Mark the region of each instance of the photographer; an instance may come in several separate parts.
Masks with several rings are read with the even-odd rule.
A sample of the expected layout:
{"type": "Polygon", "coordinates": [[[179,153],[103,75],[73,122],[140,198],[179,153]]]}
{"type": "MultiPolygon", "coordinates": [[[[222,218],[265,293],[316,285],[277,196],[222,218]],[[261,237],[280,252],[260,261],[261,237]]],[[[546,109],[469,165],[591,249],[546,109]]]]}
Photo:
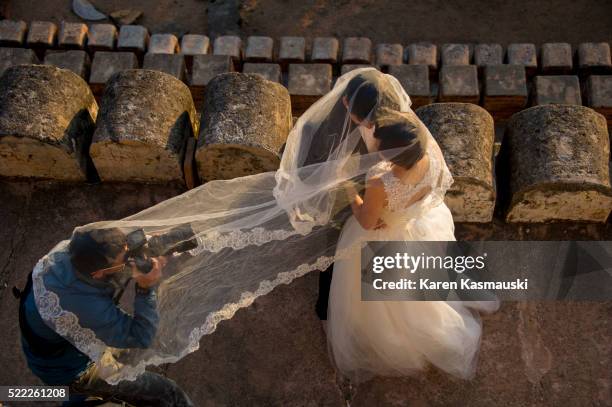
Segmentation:
{"type": "MultiPolygon", "coordinates": [[[[45,276],[45,285],[52,288],[59,299],[62,308],[76,314],[79,324],[92,330],[106,345],[116,348],[146,348],[150,346],[156,333],[159,320],[155,287],[161,277],[166,258],[162,256],[148,259],[152,267],[149,272],[143,273],[127,259],[128,246],[126,236],[121,230],[114,228],[89,231],[76,231],[73,235],[67,249],[53,254],[53,267],[57,269],[45,276]],[[117,293],[122,291],[130,278],[135,281],[134,312],[130,316],[117,305],[117,293]]],[[[99,377],[98,366],[88,357],[44,322],[35,302],[31,273],[26,287],[20,296],[20,324],[22,336],[22,347],[30,368],[46,385],[59,385],[70,386],[71,401],[81,402],[88,396],[117,399],[134,405],[161,406],[192,406],[188,396],[171,380],[151,372],[146,372],[133,381],[122,381],[113,387],[99,377]]]]}

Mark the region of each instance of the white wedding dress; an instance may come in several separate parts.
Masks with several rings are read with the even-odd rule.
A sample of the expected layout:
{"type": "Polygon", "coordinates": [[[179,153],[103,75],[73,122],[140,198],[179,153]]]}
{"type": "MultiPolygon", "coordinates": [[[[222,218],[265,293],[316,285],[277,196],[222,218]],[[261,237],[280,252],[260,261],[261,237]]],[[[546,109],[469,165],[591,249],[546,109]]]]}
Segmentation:
{"type": "Polygon", "coordinates": [[[429,168],[423,178],[414,187],[403,183],[391,172],[391,162],[384,161],[369,170],[367,177],[379,177],[383,182],[387,198],[382,218],[387,227],[376,230],[364,230],[353,215],[343,227],[337,250],[352,250],[352,254],[335,261],[329,301],[327,334],[331,356],[337,369],[345,376],[356,382],[375,376],[390,376],[409,375],[423,369],[430,363],[447,372],[463,378],[468,378],[473,374],[481,333],[481,326],[478,314],[467,308],[467,304],[459,301],[361,301],[360,241],[455,241],[453,219],[449,208],[443,203],[418,214],[415,209],[418,205],[403,206],[420,190],[419,185],[432,184],[432,178],[439,173],[439,161],[431,159],[429,168]]]}

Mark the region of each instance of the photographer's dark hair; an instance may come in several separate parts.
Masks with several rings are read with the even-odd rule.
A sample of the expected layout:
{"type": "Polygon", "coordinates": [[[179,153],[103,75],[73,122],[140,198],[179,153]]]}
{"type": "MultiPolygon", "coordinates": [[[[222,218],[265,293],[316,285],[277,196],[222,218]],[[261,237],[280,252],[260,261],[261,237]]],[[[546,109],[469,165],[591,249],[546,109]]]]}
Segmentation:
{"type": "Polygon", "coordinates": [[[126,242],[126,236],[120,229],[114,228],[96,229],[85,231],[76,230],[73,234],[69,244],[69,251],[71,262],[75,269],[80,273],[89,276],[91,273],[111,266],[111,260],[117,257],[119,253],[123,250],[126,242]]]}
{"type": "Polygon", "coordinates": [[[413,166],[424,156],[426,149],[426,138],[422,128],[418,124],[418,117],[411,118],[409,113],[404,113],[387,111],[384,116],[376,122],[376,127],[374,133],[374,137],[380,141],[379,151],[407,147],[406,150],[388,160],[405,169],[409,169],[413,166]]]}
{"type": "Polygon", "coordinates": [[[364,73],[362,74],[358,74],[349,81],[345,89],[344,94],[351,107],[351,113],[355,115],[362,120],[366,119],[370,113],[376,106],[379,98],[379,91],[375,81],[374,82],[368,73],[364,73]]]}

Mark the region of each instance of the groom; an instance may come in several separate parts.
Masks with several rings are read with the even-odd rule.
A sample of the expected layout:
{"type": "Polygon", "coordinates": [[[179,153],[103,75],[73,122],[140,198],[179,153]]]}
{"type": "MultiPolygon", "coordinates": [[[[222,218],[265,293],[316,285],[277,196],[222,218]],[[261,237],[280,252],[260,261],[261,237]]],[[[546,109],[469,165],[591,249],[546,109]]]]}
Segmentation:
{"type": "MultiPolygon", "coordinates": [[[[313,138],[316,142],[309,151],[304,166],[327,161],[328,153],[341,143],[346,115],[350,113],[351,120],[349,125],[348,134],[360,125],[370,129],[374,127],[379,111],[384,108],[400,110],[400,102],[398,96],[385,75],[376,70],[368,70],[353,77],[347,85],[343,96],[338,104],[333,107],[330,114],[319,127],[313,138]]],[[[319,294],[315,309],[320,320],[327,320],[327,311],[329,294],[333,271],[333,263],[323,272],[319,272],[319,294]]],[[[349,205],[335,216],[337,220],[345,221],[352,212],[349,205]]],[[[361,138],[353,153],[367,154],[368,150],[365,141],[361,138]]],[[[338,236],[328,236],[332,240],[338,236]]]]}

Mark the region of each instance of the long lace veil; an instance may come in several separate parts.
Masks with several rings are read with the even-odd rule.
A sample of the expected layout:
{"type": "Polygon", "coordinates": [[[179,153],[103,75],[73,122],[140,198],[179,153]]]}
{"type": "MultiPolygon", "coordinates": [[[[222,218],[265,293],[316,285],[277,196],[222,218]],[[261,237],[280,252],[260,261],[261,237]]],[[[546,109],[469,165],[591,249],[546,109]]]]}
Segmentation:
{"type": "MultiPolygon", "coordinates": [[[[141,230],[148,236],[163,235],[181,228],[189,231],[184,240],[190,242],[189,250],[178,252],[171,256],[157,290],[159,323],[153,343],[146,349],[134,348],[122,349],[112,348],[96,335],[96,322],[79,320],[79,310],[62,306],[62,299],[56,294],[62,290],[62,279],[55,275],[57,269],[54,265],[66,256],[69,240],[62,241],[37,263],[32,277],[36,304],[45,322],[98,364],[103,378],[111,384],[136,378],[147,366],[174,362],[198,349],[200,337],[214,332],[218,324],[281,284],[287,284],[313,270],[325,270],[342,252],[336,252],[338,231],[347,214],[344,190],[346,183],[360,185],[369,169],[381,161],[381,154],[363,151],[361,127],[351,121],[355,91],[349,92],[356,78],[363,84],[375,85],[379,91],[376,102],[366,119],[375,120],[387,109],[400,110],[419,120],[410,108],[410,99],[396,79],[370,68],[351,71],[339,78],[332,90],[307,110],[299,119],[288,137],[279,170],[228,180],[212,181],[124,219],[92,223],[75,229],[75,232],[118,228],[125,233],[141,230]]],[[[424,210],[441,203],[452,179],[437,143],[426,129],[430,158],[439,162],[440,173],[427,196],[415,204],[424,210]]],[[[119,304],[129,313],[133,302],[133,290],[126,289],[119,304]]],[[[385,151],[386,160],[402,152],[403,148],[385,151]]]]}

